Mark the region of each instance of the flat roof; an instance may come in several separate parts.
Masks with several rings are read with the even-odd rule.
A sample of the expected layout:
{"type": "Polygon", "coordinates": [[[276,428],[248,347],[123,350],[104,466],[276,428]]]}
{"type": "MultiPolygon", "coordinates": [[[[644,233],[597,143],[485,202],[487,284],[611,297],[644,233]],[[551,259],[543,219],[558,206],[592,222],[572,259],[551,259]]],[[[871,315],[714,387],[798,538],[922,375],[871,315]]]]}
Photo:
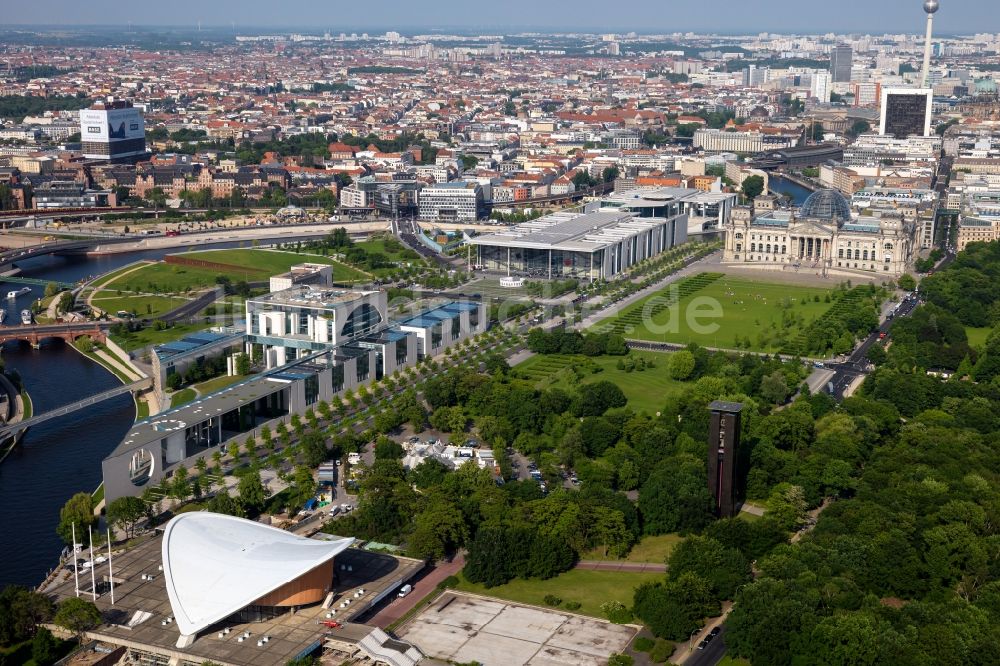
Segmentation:
{"type": "Polygon", "coordinates": [[[661,207],[672,202],[679,202],[701,204],[712,204],[719,203],[728,199],[735,199],[737,195],[733,193],[710,192],[689,188],[660,187],[656,188],[643,188],[639,187],[610,195],[601,200],[602,206],[612,205],[626,206],[632,209],[661,207]]]}
{"type": "Polygon", "coordinates": [[[450,320],[464,312],[470,312],[480,307],[479,303],[455,301],[434,308],[402,321],[396,325],[420,328],[427,328],[442,322],[450,320]]]}
{"type": "Polygon", "coordinates": [[[158,442],[168,434],[225,413],[282,389],[288,382],[310,374],[308,362],[320,356],[322,352],[280,368],[254,376],[213,393],[203,396],[191,403],[162,412],[135,423],[123,440],[108,457],[113,456],[151,442],[158,442]]]}
{"type": "Polygon", "coordinates": [[[300,307],[323,308],[331,308],[341,304],[352,302],[379,292],[371,291],[349,290],[313,287],[306,285],[297,285],[288,289],[263,295],[249,300],[249,302],[300,307]]]}
{"type": "Polygon", "coordinates": [[[178,340],[170,342],[154,347],[154,351],[159,359],[164,360],[194,351],[204,347],[208,347],[222,341],[229,340],[236,340],[243,337],[243,333],[220,333],[207,331],[192,334],[178,340]]]}
{"type": "Polygon", "coordinates": [[[664,219],[656,218],[636,218],[628,212],[606,209],[588,213],[570,212],[559,212],[517,225],[501,232],[472,238],[471,243],[475,245],[488,246],[516,247],[534,249],[553,249],[582,252],[594,252],[653,227],[664,219]]]}

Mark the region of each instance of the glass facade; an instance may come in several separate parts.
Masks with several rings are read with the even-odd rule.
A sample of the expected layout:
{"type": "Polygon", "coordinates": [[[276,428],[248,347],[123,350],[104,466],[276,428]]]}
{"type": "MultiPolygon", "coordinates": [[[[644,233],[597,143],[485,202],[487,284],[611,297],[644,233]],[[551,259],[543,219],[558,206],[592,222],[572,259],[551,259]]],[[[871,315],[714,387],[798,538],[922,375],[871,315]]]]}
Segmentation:
{"type": "Polygon", "coordinates": [[[926,124],[927,106],[927,94],[888,94],[886,98],[885,121],[885,134],[901,139],[911,136],[923,136],[926,124]]]}
{"type": "Polygon", "coordinates": [[[378,310],[372,305],[365,303],[354,310],[348,317],[342,330],[342,337],[351,338],[368,334],[377,329],[382,320],[382,318],[378,310]]]}

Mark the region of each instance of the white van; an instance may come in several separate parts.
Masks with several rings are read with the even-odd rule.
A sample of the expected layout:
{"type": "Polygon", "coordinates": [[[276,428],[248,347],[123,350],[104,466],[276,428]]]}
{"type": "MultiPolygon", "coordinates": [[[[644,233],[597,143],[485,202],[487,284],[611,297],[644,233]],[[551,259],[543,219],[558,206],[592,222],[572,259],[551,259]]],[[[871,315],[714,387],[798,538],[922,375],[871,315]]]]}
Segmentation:
{"type": "Polygon", "coordinates": [[[412,585],[406,583],[400,590],[398,594],[398,598],[402,598],[408,595],[412,590],[412,585]]]}

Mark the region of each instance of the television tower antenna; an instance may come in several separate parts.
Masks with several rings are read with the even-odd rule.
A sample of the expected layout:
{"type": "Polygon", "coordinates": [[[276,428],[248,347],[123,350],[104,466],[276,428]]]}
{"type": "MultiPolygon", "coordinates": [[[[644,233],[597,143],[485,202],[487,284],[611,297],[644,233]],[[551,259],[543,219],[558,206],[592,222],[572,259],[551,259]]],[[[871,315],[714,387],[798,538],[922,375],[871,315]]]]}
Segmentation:
{"type": "Polygon", "coordinates": [[[927,15],[927,21],[925,45],[922,71],[920,83],[920,87],[928,87],[930,80],[930,67],[932,47],[933,23],[934,14],[939,10],[939,0],[925,0],[923,7],[927,15]]]}

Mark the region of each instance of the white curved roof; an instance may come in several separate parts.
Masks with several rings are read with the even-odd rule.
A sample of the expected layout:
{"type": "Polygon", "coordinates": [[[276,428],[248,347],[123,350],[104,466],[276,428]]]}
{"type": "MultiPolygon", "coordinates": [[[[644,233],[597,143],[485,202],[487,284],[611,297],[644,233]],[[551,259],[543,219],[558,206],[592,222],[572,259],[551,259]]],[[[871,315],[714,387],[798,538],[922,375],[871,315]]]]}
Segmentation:
{"type": "Polygon", "coordinates": [[[353,537],[330,542],[307,539],[282,530],[244,519],[210,512],[193,512],[176,516],[167,524],[162,543],[162,559],[167,591],[177,626],[183,635],[193,635],[230,615],[336,556],[354,543],[353,537]]]}

